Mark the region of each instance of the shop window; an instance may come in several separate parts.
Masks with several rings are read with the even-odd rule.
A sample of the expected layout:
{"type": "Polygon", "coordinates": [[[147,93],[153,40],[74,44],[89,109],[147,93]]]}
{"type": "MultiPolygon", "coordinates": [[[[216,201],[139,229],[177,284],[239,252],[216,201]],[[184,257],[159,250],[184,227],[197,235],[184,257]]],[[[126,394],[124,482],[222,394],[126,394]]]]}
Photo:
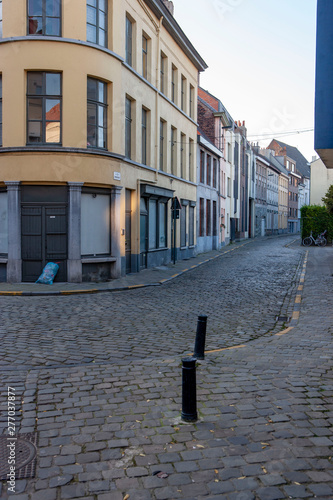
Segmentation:
{"type": "Polygon", "coordinates": [[[186,242],[187,222],[187,206],[183,200],[182,201],[182,208],[180,211],[180,246],[182,247],[186,247],[186,242]]]}
{"type": "Polygon", "coordinates": [[[160,248],[165,248],[167,245],[167,239],[166,235],[167,229],[167,207],[166,203],[162,202],[155,198],[149,198],[148,207],[148,230],[149,234],[148,238],[149,246],[149,250],[152,250],[160,248]]]}
{"type": "Polygon", "coordinates": [[[61,144],[61,116],[62,110],[61,77],[61,73],[33,72],[28,72],[27,77],[28,81],[27,88],[27,144],[61,144]]]}
{"type": "Polygon", "coordinates": [[[190,205],[189,208],[189,246],[194,246],[194,233],[195,215],[195,206],[190,205]]]}
{"type": "Polygon", "coordinates": [[[61,36],[61,0],[28,0],[28,35],[34,35],[61,36]]]}
{"type": "Polygon", "coordinates": [[[107,0],[87,0],[87,41],[93,43],[106,47],[107,45],[107,0]]]}

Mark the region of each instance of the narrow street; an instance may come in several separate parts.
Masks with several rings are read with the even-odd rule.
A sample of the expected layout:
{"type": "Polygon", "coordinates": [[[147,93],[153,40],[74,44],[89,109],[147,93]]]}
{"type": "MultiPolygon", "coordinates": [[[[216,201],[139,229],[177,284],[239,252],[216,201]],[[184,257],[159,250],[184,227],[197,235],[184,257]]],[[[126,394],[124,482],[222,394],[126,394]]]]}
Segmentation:
{"type": "MultiPolygon", "coordinates": [[[[5,437],[8,431],[7,386],[15,393],[15,423],[19,446],[28,440],[36,445],[37,453],[28,472],[15,481],[15,497],[19,500],[148,500],[261,500],[312,499],[331,500],[333,496],[333,415],[332,278],[333,270],[332,247],[305,249],[289,236],[250,242],[161,286],[128,291],[76,296],[24,297],[1,297],[2,331],[1,371],[2,387],[0,433],[5,437]],[[212,350],[197,367],[197,391],[198,421],[192,424],[181,421],[181,356],[192,351],[198,312],[208,314],[207,350],[212,350]],[[289,316],[290,321],[276,319],[278,315],[289,316]]],[[[0,499],[12,498],[5,480],[0,483],[0,499]]]]}

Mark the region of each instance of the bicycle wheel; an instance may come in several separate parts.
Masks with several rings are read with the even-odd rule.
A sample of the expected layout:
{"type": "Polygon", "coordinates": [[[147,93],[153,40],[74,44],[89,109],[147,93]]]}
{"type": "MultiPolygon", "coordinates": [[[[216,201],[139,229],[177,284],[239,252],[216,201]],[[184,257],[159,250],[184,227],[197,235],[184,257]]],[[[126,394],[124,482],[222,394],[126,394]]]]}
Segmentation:
{"type": "Polygon", "coordinates": [[[322,247],[326,246],[327,242],[326,238],[322,237],[322,239],[321,237],[319,241],[318,239],[318,246],[322,247]]]}
{"type": "Polygon", "coordinates": [[[307,247],[310,246],[311,246],[312,242],[312,239],[309,237],[307,237],[303,239],[303,245],[307,247]]]}

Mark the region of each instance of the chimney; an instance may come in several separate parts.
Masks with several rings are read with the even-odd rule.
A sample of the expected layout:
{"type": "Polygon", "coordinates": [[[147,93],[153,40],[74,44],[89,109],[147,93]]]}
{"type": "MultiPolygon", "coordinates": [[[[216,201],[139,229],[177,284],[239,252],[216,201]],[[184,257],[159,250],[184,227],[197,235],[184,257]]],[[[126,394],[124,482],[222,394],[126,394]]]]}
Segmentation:
{"type": "Polygon", "coordinates": [[[164,4],[171,14],[173,17],[174,15],[174,6],[173,1],[167,0],[162,0],[164,4]]]}
{"type": "Polygon", "coordinates": [[[316,161],[317,160],[317,156],[312,156],[312,162],[316,161]]]}

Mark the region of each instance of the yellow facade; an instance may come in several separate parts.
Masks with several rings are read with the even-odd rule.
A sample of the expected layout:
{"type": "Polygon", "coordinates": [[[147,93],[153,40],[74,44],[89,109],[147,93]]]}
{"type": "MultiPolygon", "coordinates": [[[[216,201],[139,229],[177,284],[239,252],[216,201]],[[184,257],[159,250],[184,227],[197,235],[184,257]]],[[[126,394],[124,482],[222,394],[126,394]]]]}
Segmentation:
{"type": "MultiPolygon", "coordinates": [[[[196,160],[196,108],[198,73],[207,67],[184,35],[171,15],[160,0],[108,0],[107,27],[103,36],[108,37],[105,46],[87,41],[89,21],[86,2],[82,0],[60,1],[60,36],[30,33],[31,25],[43,25],[46,31],[48,19],[29,16],[26,0],[3,0],[3,37],[0,41],[0,71],[2,79],[2,112],[3,134],[0,152],[0,187],[4,194],[8,185],[8,218],[17,230],[8,232],[7,280],[14,281],[23,279],[20,269],[27,250],[22,227],[27,221],[17,221],[19,210],[11,212],[11,204],[16,195],[9,193],[22,191],[21,205],[25,199],[28,208],[41,199],[36,190],[31,195],[25,186],[68,186],[67,218],[67,268],[65,274],[69,281],[107,277],[115,277],[147,267],[168,262],[171,258],[171,197],[176,196],[194,210],[196,198],[195,170],[196,160]],[[91,254],[85,256],[71,238],[80,239],[86,230],[80,221],[80,199],[74,194],[77,190],[90,193],[92,197],[104,197],[110,189],[110,244],[96,249],[85,243],[91,254]],[[88,102],[87,79],[105,84],[106,94],[102,106],[98,104],[92,114],[98,137],[103,135],[104,147],[91,147],[88,136],[87,107],[88,102]],[[49,99],[48,83],[43,83],[40,90],[28,86],[28,75],[35,74],[44,82],[51,82],[53,73],[61,75],[61,94],[49,99]],[[143,198],[148,214],[140,213],[143,198]],[[98,116],[103,106],[103,128],[98,116]],[[150,220],[149,209],[157,211],[150,220]],[[131,62],[127,61],[130,42],[131,62]],[[46,129],[43,141],[39,131],[46,129]],[[130,101],[130,120],[126,106],[130,101]],[[146,224],[146,235],[142,231],[142,224],[146,224]],[[164,231],[163,237],[158,238],[158,231],[164,231]],[[17,241],[21,230],[23,241],[17,241]],[[161,92],[162,78],[165,86],[161,92]],[[42,95],[39,103],[38,92],[42,95]],[[61,138],[57,144],[58,133],[61,138]],[[161,203],[165,204],[160,212],[161,203]]],[[[177,258],[189,257],[195,250],[195,227],[186,247],[180,250],[180,228],[177,220],[177,258]]],[[[182,227],[189,231],[191,223],[189,209],[182,227]]],[[[46,196],[39,204],[44,209],[48,201],[46,196]]],[[[6,255],[2,250],[4,264],[6,255]]]]}
{"type": "Polygon", "coordinates": [[[288,228],[288,200],[289,180],[288,176],[280,172],[279,179],[278,203],[279,203],[278,209],[279,213],[278,224],[278,230],[282,233],[287,232],[288,228]]]}

